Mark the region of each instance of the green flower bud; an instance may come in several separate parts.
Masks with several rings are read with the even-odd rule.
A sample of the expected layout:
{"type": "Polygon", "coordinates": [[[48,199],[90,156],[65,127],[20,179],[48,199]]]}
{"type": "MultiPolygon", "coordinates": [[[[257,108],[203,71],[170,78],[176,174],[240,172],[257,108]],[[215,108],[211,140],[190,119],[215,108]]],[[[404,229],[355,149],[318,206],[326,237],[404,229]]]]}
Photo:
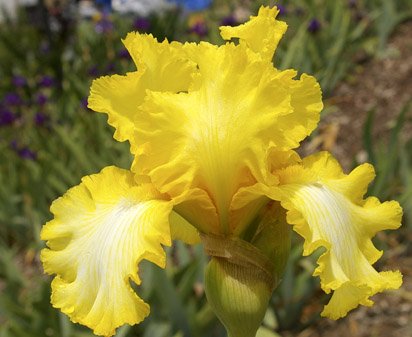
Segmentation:
{"type": "Polygon", "coordinates": [[[202,240],[205,245],[205,250],[212,257],[205,271],[205,290],[208,301],[215,313],[226,328],[229,337],[254,337],[263,319],[273,290],[277,282],[273,275],[274,266],[262,252],[251,244],[238,238],[229,238],[210,236],[202,236],[202,240]]]}
{"type": "Polygon", "coordinates": [[[211,259],[205,270],[205,290],[208,301],[217,316],[226,328],[229,337],[254,337],[264,317],[273,290],[277,285],[284,270],[290,249],[290,225],[286,224],[285,212],[279,208],[277,203],[269,203],[256,220],[257,227],[249,243],[238,237],[225,237],[210,235],[201,235],[205,250],[211,259]]]}
{"type": "Polygon", "coordinates": [[[205,290],[208,301],[217,316],[225,327],[228,333],[228,337],[254,337],[264,317],[272,291],[272,287],[268,284],[267,279],[263,277],[259,268],[231,263],[226,259],[213,257],[206,268],[205,275],[205,290]]]}

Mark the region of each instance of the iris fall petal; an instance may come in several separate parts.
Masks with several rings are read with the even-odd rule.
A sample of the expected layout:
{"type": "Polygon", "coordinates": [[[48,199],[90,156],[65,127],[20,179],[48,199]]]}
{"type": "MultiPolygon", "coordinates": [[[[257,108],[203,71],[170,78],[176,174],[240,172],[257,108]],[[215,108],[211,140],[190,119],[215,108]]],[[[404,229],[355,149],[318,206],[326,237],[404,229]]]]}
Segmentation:
{"type": "Polygon", "coordinates": [[[110,336],[114,334],[116,328],[126,323],[135,324],[143,320],[149,314],[149,306],[131,289],[130,280],[139,285],[138,263],[145,258],[161,267],[165,267],[165,253],[161,245],[171,245],[168,217],[172,207],[169,202],[153,198],[157,195],[150,186],[136,186],[132,174],[128,171],[108,166],[101,173],[84,177],[81,184],[69,190],[65,195],[54,202],[51,209],[56,217],[43,227],[40,237],[47,242],[48,247],[43,250],[41,256],[45,272],[56,275],[52,283],[52,304],[68,315],[72,321],[81,323],[93,329],[96,335],[110,336]]]}
{"type": "Polygon", "coordinates": [[[369,305],[373,303],[369,297],[386,289],[396,289],[400,287],[402,280],[400,273],[388,271],[379,273],[371,266],[383,253],[375,248],[371,240],[377,231],[388,229],[397,229],[400,225],[402,211],[398,203],[394,201],[381,203],[375,198],[371,197],[364,200],[363,195],[374,174],[372,166],[368,164],[360,165],[348,175],[344,174],[336,160],[327,153],[320,153],[304,159],[302,164],[290,166],[277,172],[280,183],[273,198],[280,200],[283,207],[288,210],[287,220],[304,239],[304,255],[308,255],[321,246],[327,249],[319,259],[314,275],[320,276],[322,289],[327,293],[334,291],[331,300],[325,307],[322,315],[335,319],[345,316],[347,312],[360,304],[369,305]]]}

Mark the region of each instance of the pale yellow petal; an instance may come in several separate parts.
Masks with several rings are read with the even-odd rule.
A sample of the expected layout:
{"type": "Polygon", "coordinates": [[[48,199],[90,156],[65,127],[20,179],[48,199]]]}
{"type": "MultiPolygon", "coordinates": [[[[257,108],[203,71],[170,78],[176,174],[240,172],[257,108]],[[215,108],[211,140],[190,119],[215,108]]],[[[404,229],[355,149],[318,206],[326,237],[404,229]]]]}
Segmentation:
{"type": "Polygon", "coordinates": [[[395,289],[400,287],[402,280],[399,272],[378,272],[371,266],[383,254],[373,246],[371,238],[378,230],[395,229],[400,226],[402,211],[398,203],[393,201],[381,203],[375,198],[362,198],[370,181],[374,175],[372,166],[366,164],[360,166],[346,176],[334,158],[325,152],[304,159],[302,163],[277,171],[280,181],[279,187],[273,190],[272,198],[280,200],[284,208],[288,210],[287,221],[293,225],[294,230],[304,237],[304,255],[310,254],[319,247],[327,248],[318,261],[318,266],[313,275],[320,276],[322,289],[328,293],[333,290],[332,298],[321,315],[335,319],[345,316],[347,312],[361,304],[369,306],[372,302],[369,298],[378,292],[388,289],[395,289]]]}
{"type": "Polygon", "coordinates": [[[70,317],[71,321],[83,324],[91,328],[96,335],[110,336],[114,334],[116,328],[124,324],[137,324],[149,314],[149,306],[131,289],[130,280],[139,285],[138,263],[145,258],[161,267],[165,267],[165,253],[161,245],[171,245],[169,224],[168,220],[172,205],[167,201],[154,198],[158,196],[151,186],[136,186],[132,174],[128,171],[108,166],[101,173],[84,177],[81,184],[69,190],[65,195],[54,202],[51,209],[55,217],[42,228],[41,238],[47,242],[48,248],[42,250],[41,257],[45,272],[56,275],[52,283],[52,304],[70,317]]]}

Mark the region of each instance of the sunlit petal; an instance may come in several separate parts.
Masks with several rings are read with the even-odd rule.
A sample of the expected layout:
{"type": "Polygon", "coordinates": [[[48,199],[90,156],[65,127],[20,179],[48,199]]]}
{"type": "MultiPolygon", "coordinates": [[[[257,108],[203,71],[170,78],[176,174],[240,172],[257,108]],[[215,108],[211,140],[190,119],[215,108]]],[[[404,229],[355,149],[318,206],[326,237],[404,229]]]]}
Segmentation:
{"type": "Polygon", "coordinates": [[[320,276],[322,289],[328,293],[333,290],[332,298],[321,315],[336,319],[346,315],[348,311],[356,307],[360,304],[369,305],[373,303],[369,297],[386,289],[395,289],[400,287],[402,280],[399,272],[377,272],[371,265],[379,259],[382,253],[375,248],[371,240],[377,231],[388,229],[397,229],[400,225],[402,211],[398,203],[394,201],[381,203],[375,198],[362,199],[367,187],[375,175],[371,165],[365,164],[358,167],[347,176],[343,173],[338,163],[328,153],[319,153],[303,160],[302,164],[294,165],[276,172],[280,180],[280,184],[271,197],[281,201],[283,207],[288,210],[287,221],[293,225],[294,230],[304,237],[304,255],[310,254],[319,247],[324,247],[327,251],[318,259],[318,266],[313,275],[320,276]]]}
{"type": "Polygon", "coordinates": [[[271,61],[278,44],[287,29],[287,25],[285,22],[276,20],[279,10],[275,7],[271,8],[267,7],[261,7],[257,16],[252,16],[249,21],[241,25],[233,27],[229,26],[220,27],[221,35],[225,40],[229,40],[233,38],[239,38],[241,44],[244,44],[254,52],[260,56],[262,60],[271,61]]]}
{"type": "Polygon", "coordinates": [[[148,90],[174,92],[186,91],[191,83],[193,74],[196,70],[195,64],[188,59],[182,49],[182,45],[176,42],[170,43],[164,41],[160,43],[151,35],[135,33],[129,33],[123,42],[129,51],[138,68],[138,72],[133,72],[123,76],[117,75],[105,76],[93,81],[88,102],[89,109],[108,114],[108,121],[116,130],[114,136],[118,141],[133,140],[134,136],[134,124],[137,113],[146,96],[148,90]]]}
{"type": "MultiPolygon", "coordinates": [[[[282,72],[274,69],[270,63],[254,60],[245,47],[229,44],[219,47],[204,43],[199,45],[190,44],[185,47],[187,54],[198,66],[198,73],[188,92],[178,94],[159,92],[148,93],[145,103],[141,107],[141,112],[136,120],[136,140],[132,145],[132,151],[136,156],[132,169],[137,174],[150,176],[151,180],[161,192],[177,197],[192,189],[198,188],[197,199],[203,190],[206,199],[210,198],[216,210],[211,213],[209,218],[214,218],[213,212],[218,215],[219,230],[229,234],[231,226],[229,213],[232,198],[239,188],[261,182],[269,183],[273,176],[269,173],[268,156],[273,149],[284,150],[296,147],[303,138],[313,130],[319,117],[319,112],[322,107],[320,89],[315,79],[305,75],[299,80],[292,79],[295,73],[290,71],[282,72]]],[[[205,224],[197,224],[199,229],[205,224]]]]}
{"type": "Polygon", "coordinates": [[[161,245],[171,245],[170,231],[168,220],[172,205],[167,201],[156,199],[156,192],[149,186],[136,186],[132,174],[128,171],[108,166],[101,173],[84,177],[81,184],[69,190],[65,195],[54,202],[51,209],[56,217],[42,228],[41,238],[47,241],[48,248],[42,251],[41,257],[45,271],[49,274],[57,274],[52,283],[52,304],[68,315],[72,321],[81,323],[93,329],[96,335],[112,336],[116,328],[126,323],[135,324],[143,320],[149,313],[149,306],[135,294],[131,287],[130,280],[139,285],[138,264],[144,258],[164,268],[165,265],[165,253],[161,245]]]}

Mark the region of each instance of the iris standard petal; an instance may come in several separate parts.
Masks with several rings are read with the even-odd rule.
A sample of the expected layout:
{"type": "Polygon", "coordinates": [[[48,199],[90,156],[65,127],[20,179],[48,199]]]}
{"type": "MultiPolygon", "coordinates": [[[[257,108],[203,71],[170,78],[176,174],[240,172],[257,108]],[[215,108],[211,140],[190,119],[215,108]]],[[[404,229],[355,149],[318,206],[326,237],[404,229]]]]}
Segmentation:
{"type": "Polygon", "coordinates": [[[108,121],[116,130],[114,137],[117,141],[134,140],[134,124],[138,109],[145,99],[147,91],[174,92],[186,91],[191,83],[193,74],[196,70],[196,65],[186,57],[182,49],[182,44],[176,42],[170,43],[164,41],[160,43],[151,35],[135,33],[129,33],[123,42],[129,51],[136,64],[138,71],[129,73],[124,76],[119,75],[105,76],[93,81],[88,102],[88,107],[95,111],[108,114],[108,121]]]}
{"type": "Polygon", "coordinates": [[[257,16],[251,16],[250,20],[243,24],[235,27],[227,26],[220,27],[221,35],[225,40],[229,40],[233,38],[239,38],[241,44],[244,44],[250,48],[260,59],[267,61],[271,61],[280,40],[286,31],[287,25],[285,22],[276,20],[279,10],[275,7],[271,8],[262,6],[259,11],[257,16]]]}
{"type": "Polygon", "coordinates": [[[269,63],[258,60],[252,57],[245,46],[230,44],[218,47],[205,43],[198,44],[188,44],[184,48],[189,58],[197,64],[198,71],[188,92],[178,94],[159,92],[149,92],[136,121],[136,142],[132,142],[132,152],[136,155],[132,170],[139,175],[148,175],[159,190],[174,197],[178,197],[192,189],[203,191],[206,199],[210,198],[215,210],[209,205],[204,207],[212,210],[207,220],[217,217],[218,225],[196,224],[199,229],[207,227],[220,228],[219,232],[230,233],[235,225],[229,215],[233,195],[241,188],[260,182],[270,184],[269,180],[273,178],[268,169],[268,157],[273,150],[287,150],[298,146],[299,142],[313,130],[319,118],[319,113],[322,108],[320,87],[314,78],[304,75],[298,81],[292,78],[297,74],[292,71],[278,71],[269,63]]]}
{"type": "Polygon", "coordinates": [[[276,122],[279,116],[291,113],[290,94],[277,77],[278,72],[266,63],[251,61],[245,48],[230,44],[218,47],[203,44],[204,48],[197,61],[199,72],[192,89],[187,93],[149,93],[136,124],[137,132],[136,143],[132,144],[132,151],[136,156],[132,169],[135,173],[150,176],[151,180],[162,193],[167,193],[174,197],[180,196],[190,189],[199,188],[211,197],[223,226],[227,226],[228,219],[223,219],[229,209],[231,197],[241,185],[254,183],[256,179],[264,180],[267,172],[265,168],[266,151],[272,141],[274,147],[277,139],[281,139],[276,122]]]}
{"type": "Polygon", "coordinates": [[[155,198],[158,196],[151,186],[136,186],[132,174],[128,171],[113,167],[107,167],[98,174],[84,177],[80,185],[74,187],[52,204],[51,210],[55,217],[42,228],[41,239],[47,241],[48,248],[43,249],[41,256],[45,272],[56,275],[52,283],[52,304],[68,315],[73,322],[78,322],[92,328],[97,335],[110,336],[114,334],[116,328],[126,323],[135,324],[143,320],[149,313],[149,307],[132,289],[130,281],[140,284],[138,265],[141,260],[146,259],[161,267],[165,267],[165,253],[161,245],[171,245],[169,218],[172,206],[169,202],[155,198]]]}
{"type": "Polygon", "coordinates": [[[292,165],[276,172],[280,181],[279,187],[275,189],[272,198],[280,200],[283,207],[288,210],[287,219],[293,226],[294,230],[304,237],[304,255],[308,255],[321,246],[327,249],[319,259],[314,275],[320,276],[322,289],[327,293],[334,291],[328,306],[326,305],[322,315],[335,319],[345,316],[347,312],[360,304],[369,306],[373,303],[369,297],[386,289],[398,289],[402,282],[401,274],[396,271],[377,272],[371,265],[380,258],[382,252],[375,248],[371,240],[377,231],[388,229],[397,229],[400,225],[402,211],[398,203],[394,201],[381,203],[374,197],[363,199],[367,186],[374,177],[373,167],[368,164],[360,165],[348,175],[344,174],[340,166],[330,154],[324,152],[305,158],[300,165],[292,165]]]}
{"type": "MultiPolygon", "coordinates": [[[[124,42],[138,68],[137,72],[121,76],[103,77],[93,82],[89,103],[91,109],[109,114],[109,123],[116,128],[115,138],[120,141],[129,140],[135,159],[131,169],[136,173],[137,181],[152,181],[160,191],[183,201],[175,209],[202,232],[231,233],[235,227],[243,227],[254,215],[254,211],[261,205],[261,201],[251,200],[252,205],[242,212],[231,212],[232,197],[241,188],[251,186],[257,183],[272,184],[268,158],[273,150],[284,151],[297,147],[302,139],[312,132],[318,121],[322,104],[320,87],[313,77],[302,75],[300,79],[295,79],[296,71],[278,71],[263,57],[256,57],[255,53],[272,53],[286,26],[275,21],[277,9],[261,8],[258,17],[251,19],[250,25],[258,28],[259,35],[274,29],[267,37],[260,36],[257,41],[265,41],[265,46],[257,47],[245,37],[238,45],[231,43],[218,47],[208,43],[186,44],[165,41],[159,42],[150,35],[130,33],[124,42]],[[274,31],[277,38],[272,39],[274,31]]],[[[244,31],[250,31],[249,25],[245,24],[244,31]]]]}

